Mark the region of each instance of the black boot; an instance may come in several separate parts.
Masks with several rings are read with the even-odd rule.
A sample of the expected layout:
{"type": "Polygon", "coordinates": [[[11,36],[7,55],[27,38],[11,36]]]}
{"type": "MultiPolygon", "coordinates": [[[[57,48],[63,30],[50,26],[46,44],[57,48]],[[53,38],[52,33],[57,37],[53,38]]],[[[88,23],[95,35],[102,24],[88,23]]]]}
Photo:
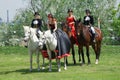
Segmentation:
{"type": "Polygon", "coordinates": [[[96,41],[95,40],[95,33],[92,33],[92,40],[95,44],[96,41]]]}

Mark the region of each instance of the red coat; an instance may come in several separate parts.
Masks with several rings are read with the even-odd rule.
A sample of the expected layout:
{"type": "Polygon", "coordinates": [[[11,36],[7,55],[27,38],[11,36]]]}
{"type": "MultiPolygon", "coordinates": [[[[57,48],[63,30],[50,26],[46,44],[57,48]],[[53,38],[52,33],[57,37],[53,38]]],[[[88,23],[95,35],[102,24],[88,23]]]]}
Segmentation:
{"type": "Polygon", "coordinates": [[[74,16],[70,16],[72,17],[67,17],[66,20],[68,25],[71,29],[72,35],[74,38],[76,42],[77,45],[77,40],[76,35],[74,23],[75,19],[74,16]]]}

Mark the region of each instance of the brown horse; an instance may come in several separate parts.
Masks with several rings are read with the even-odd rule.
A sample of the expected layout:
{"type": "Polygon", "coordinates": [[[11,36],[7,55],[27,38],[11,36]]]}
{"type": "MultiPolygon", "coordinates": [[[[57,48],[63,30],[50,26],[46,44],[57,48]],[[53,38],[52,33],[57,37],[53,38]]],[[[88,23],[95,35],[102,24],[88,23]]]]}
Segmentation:
{"type": "Polygon", "coordinates": [[[101,47],[102,37],[102,33],[100,29],[96,27],[95,26],[95,31],[96,33],[95,38],[96,42],[94,43],[91,38],[92,37],[91,34],[89,27],[87,27],[79,20],[78,19],[75,23],[75,27],[78,41],[80,53],[82,54],[82,61],[83,65],[85,62],[83,50],[83,46],[87,47],[86,48],[86,53],[88,60],[88,64],[92,63],[90,62],[89,53],[89,47],[91,44],[93,49],[94,49],[96,56],[96,60],[95,64],[98,64],[98,62],[100,55],[101,47]]]}
{"type": "MultiPolygon", "coordinates": [[[[70,27],[66,24],[68,23],[62,22],[61,25],[63,31],[67,33],[67,34],[70,39],[71,43],[72,53],[74,64],[76,64],[75,55],[74,45],[76,44],[76,40],[75,39],[72,35],[70,27]]],[[[81,61],[79,49],[78,51],[79,57],[79,61],[81,61]]]]}

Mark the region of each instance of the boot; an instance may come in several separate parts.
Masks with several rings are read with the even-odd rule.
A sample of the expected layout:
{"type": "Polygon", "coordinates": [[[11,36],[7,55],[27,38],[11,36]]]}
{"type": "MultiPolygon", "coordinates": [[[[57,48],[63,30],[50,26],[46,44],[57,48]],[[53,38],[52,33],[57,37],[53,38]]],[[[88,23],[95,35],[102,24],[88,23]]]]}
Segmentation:
{"type": "Polygon", "coordinates": [[[95,40],[95,33],[93,33],[92,36],[92,40],[95,44],[96,41],[95,40]]]}

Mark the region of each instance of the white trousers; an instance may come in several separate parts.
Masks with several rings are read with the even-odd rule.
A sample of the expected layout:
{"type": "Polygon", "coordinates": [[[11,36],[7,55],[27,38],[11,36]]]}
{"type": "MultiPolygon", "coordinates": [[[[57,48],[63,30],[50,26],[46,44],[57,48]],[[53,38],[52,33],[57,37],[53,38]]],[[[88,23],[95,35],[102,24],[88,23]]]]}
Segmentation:
{"type": "Polygon", "coordinates": [[[95,30],[93,26],[91,26],[92,33],[95,34],[95,30]]]}

